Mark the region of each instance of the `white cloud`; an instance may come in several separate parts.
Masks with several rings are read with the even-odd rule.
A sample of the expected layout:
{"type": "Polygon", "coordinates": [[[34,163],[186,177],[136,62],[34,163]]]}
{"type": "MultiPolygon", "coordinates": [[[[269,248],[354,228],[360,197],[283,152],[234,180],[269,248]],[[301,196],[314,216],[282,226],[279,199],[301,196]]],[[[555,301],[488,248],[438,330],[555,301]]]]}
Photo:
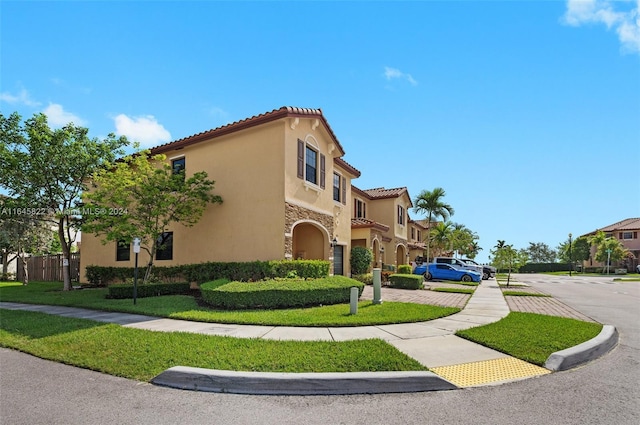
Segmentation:
{"type": "Polygon", "coordinates": [[[585,24],[602,24],[606,25],[608,29],[615,29],[623,49],[632,52],[640,53],[640,0],[635,0],[635,3],[627,2],[615,2],[615,8],[619,8],[622,4],[633,4],[630,10],[624,11],[615,10],[611,2],[604,0],[568,0],[566,12],[563,18],[564,23],[573,26],[579,26],[585,24]]]}
{"type": "Polygon", "coordinates": [[[33,100],[30,98],[29,94],[26,89],[21,89],[17,95],[13,95],[7,92],[0,93],[0,100],[7,103],[12,104],[23,104],[27,106],[36,107],[41,105],[41,103],[33,100]]]}
{"type": "Polygon", "coordinates": [[[64,110],[63,105],[50,103],[42,112],[48,117],[48,123],[54,127],[61,127],[66,125],[72,122],[77,126],[86,126],[86,121],[74,114],[64,110]]]}
{"type": "Polygon", "coordinates": [[[409,74],[401,72],[399,69],[389,67],[385,67],[384,75],[387,80],[398,79],[403,79],[407,81],[412,85],[415,86],[419,83],[409,74]]]}
{"type": "Polygon", "coordinates": [[[124,114],[120,114],[114,118],[116,129],[116,134],[119,136],[123,135],[135,142],[140,143],[141,147],[152,147],[159,144],[171,141],[171,134],[160,124],[159,124],[154,116],[149,115],[131,118],[124,114]]]}
{"type": "Polygon", "coordinates": [[[224,122],[226,124],[230,123],[229,122],[229,116],[228,112],[227,112],[221,108],[217,107],[212,107],[208,109],[209,116],[210,115],[215,119],[220,122],[224,122]]]}

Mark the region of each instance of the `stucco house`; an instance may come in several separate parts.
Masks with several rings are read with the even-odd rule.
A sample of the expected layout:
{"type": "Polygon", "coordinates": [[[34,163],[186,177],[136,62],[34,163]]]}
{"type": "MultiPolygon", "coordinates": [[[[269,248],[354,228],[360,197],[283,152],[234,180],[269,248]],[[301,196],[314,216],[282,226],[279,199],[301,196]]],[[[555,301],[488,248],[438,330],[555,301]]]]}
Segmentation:
{"type": "MultiPolygon", "coordinates": [[[[408,211],[413,205],[406,187],[387,189],[383,187],[364,190],[352,186],[352,196],[351,241],[352,246],[361,246],[371,249],[374,257],[373,262],[374,267],[392,266],[397,269],[397,266],[410,263],[411,248],[416,252],[416,244],[419,240],[411,238],[411,228],[417,229],[418,225],[410,222],[408,211]]],[[[414,237],[418,237],[414,230],[414,237]]]]}
{"type": "MultiPolygon", "coordinates": [[[[618,239],[623,246],[633,254],[633,258],[627,259],[627,264],[612,264],[612,266],[625,266],[630,270],[635,270],[640,261],[640,218],[629,218],[624,220],[620,221],[593,231],[582,236],[587,237],[591,236],[600,231],[604,232],[607,237],[612,237],[618,239]]],[[[586,267],[600,267],[606,265],[595,260],[595,247],[592,247],[590,259],[583,264],[586,267]]]]}
{"type": "MultiPolygon", "coordinates": [[[[202,218],[193,228],[175,224],[164,236],[169,243],[158,255],[154,262],[157,266],[189,264],[211,261],[244,261],[286,259],[320,259],[332,261],[332,273],[350,275],[349,254],[351,246],[351,180],[360,176],[360,172],[343,159],[345,152],[321,110],[290,107],[284,107],[168,143],[152,149],[151,154],[164,154],[174,168],[184,169],[187,176],[197,171],[206,171],[215,184],[214,193],[222,197],[223,204],[208,206],[202,218]]],[[[102,244],[100,238],[84,233],[82,244],[82,265],[133,266],[134,256],[129,245],[102,244]]],[[[139,262],[146,262],[145,254],[140,254],[139,262]]]]}

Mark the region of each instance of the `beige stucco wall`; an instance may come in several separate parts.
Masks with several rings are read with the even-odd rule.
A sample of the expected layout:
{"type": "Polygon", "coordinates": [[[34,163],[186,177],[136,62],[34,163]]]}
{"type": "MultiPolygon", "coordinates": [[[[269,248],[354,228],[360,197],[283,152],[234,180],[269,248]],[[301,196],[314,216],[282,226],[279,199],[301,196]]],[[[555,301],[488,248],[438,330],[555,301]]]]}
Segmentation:
{"type": "MultiPolygon", "coordinates": [[[[297,229],[301,232],[295,236],[302,240],[310,234],[324,239],[309,248],[307,258],[332,259],[329,243],[335,236],[345,251],[344,271],[347,276],[349,272],[350,229],[349,206],[334,201],[332,196],[334,163],[332,157],[341,155],[323,126],[313,126],[315,120],[303,118],[292,128],[292,118],[285,118],[165,153],[168,160],[185,156],[187,176],[197,171],[206,171],[210,179],[216,180],[214,192],[222,197],[224,204],[208,206],[201,220],[190,228],[175,224],[171,229],[174,233],[173,260],[153,262],[158,266],[166,266],[214,261],[248,261],[293,258],[293,233],[296,225],[305,223],[297,229]],[[326,185],[324,189],[314,188],[297,177],[297,138],[315,143],[318,150],[326,155],[326,185]],[[311,229],[307,225],[315,226],[316,232],[311,229]]],[[[133,253],[130,261],[116,261],[115,242],[104,245],[93,235],[83,234],[82,267],[93,264],[104,266],[134,266],[133,253]]],[[[139,259],[139,264],[147,264],[148,256],[143,250],[139,259]]],[[[349,197],[351,175],[340,169],[346,177],[349,197]]]]}

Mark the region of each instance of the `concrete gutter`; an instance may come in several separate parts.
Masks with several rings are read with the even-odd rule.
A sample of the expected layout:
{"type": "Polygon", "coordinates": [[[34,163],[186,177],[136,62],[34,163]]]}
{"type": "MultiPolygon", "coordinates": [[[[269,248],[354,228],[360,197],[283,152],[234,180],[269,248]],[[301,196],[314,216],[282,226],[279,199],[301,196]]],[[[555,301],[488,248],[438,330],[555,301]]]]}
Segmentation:
{"type": "Polygon", "coordinates": [[[357,394],[400,393],[458,389],[455,385],[433,373],[424,371],[388,372],[307,373],[244,372],[177,366],[166,370],[151,380],[153,384],[174,388],[208,392],[265,395],[334,395],[357,394]]]}
{"type": "Polygon", "coordinates": [[[615,327],[610,325],[604,325],[599,335],[590,340],[576,346],[560,351],[551,354],[545,363],[544,367],[553,371],[560,371],[572,368],[595,359],[603,355],[612,349],[618,343],[618,333],[615,327]]]}

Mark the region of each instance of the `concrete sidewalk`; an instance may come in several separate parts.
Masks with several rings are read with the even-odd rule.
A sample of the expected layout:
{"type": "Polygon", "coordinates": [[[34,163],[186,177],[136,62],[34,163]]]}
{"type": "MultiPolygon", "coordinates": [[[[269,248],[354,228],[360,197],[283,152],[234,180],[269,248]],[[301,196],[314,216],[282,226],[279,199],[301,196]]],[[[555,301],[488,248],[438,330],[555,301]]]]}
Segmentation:
{"type": "MultiPolygon", "coordinates": [[[[345,385],[346,374],[268,374],[279,390],[266,390],[269,386],[262,381],[266,374],[237,373],[238,380],[229,379],[229,371],[211,371],[182,367],[170,369],[156,379],[157,383],[177,387],[203,390],[208,385],[214,390],[236,392],[248,392],[257,386],[264,389],[257,393],[274,394],[291,394],[292,388],[300,388],[297,393],[310,394],[314,385],[322,388],[321,394],[335,393],[341,389],[345,393],[372,392],[393,392],[393,388],[413,388],[412,390],[446,389],[499,383],[547,374],[550,370],[542,368],[455,336],[456,331],[483,325],[497,321],[509,314],[509,308],[496,281],[482,281],[462,311],[456,314],[427,322],[357,327],[298,327],[241,325],[194,322],[122,313],[103,312],[77,308],[0,302],[0,308],[33,311],[119,324],[123,326],[154,331],[173,332],[187,332],[243,338],[259,338],[275,340],[320,340],[339,341],[375,338],[383,339],[430,369],[435,375],[428,373],[429,379],[425,379],[425,373],[403,373],[400,378],[388,375],[386,382],[394,382],[396,386],[384,385],[385,379],[378,379],[381,375],[355,374],[345,385]],[[317,384],[301,385],[299,379],[317,384]],[[240,387],[236,387],[239,382],[245,382],[240,387]],[[418,383],[426,383],[425,389],[418,383]]],[[[385,287],[381,295],[384,301],[385,287]]]]}

